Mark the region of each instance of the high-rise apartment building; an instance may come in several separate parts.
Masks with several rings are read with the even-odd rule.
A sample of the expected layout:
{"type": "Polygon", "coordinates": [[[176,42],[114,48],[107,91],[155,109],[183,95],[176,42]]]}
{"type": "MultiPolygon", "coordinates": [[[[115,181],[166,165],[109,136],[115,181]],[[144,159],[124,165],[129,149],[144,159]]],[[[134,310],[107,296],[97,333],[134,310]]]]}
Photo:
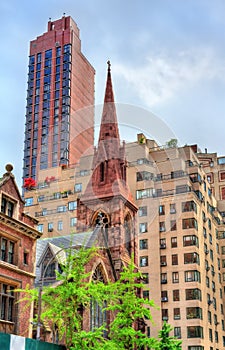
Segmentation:
{"type": "Polygon", "coordinates": [[[81,51],[81,42],[79,36],[79,30],[72,18],[63,16],[61,19],[48,22],[48,31],[30,42],[26,117],[24,151],[23,178],[30,178],[38,180],[39,171],[45,169],[62,165],[67,166],[75,163],[79,160],[80,156],[88,152],[93,145],[94,135],[94,113],[93,109],[94,99],[94,70],[81,51]]]}

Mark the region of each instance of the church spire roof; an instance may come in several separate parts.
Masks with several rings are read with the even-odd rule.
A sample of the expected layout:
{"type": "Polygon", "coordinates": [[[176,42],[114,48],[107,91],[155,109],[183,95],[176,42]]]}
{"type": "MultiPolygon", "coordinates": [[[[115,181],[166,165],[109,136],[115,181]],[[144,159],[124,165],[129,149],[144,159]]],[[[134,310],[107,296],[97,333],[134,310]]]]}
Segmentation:
{"type": "Polygon", "coordinates": [[[114,97],[112,85],[111,72],[111,65],[110,61],[107,61],[108,66],[108,70],[106,86],[104,102],[108,103],[109,102],[114,103],[114,97]]]}
{"type": "MultiPolygon", "coordinates": [[[[114,96],[111,75],[111,65],[109,60],[107,63],[108,64],[108,68],[106,85],[104,103],[102,116],[100,129],[98,147],[102,141],[106,144],[110,139],[112,143],[113,142],[114,151],[118,153],[120,145],[120,140],[118,124],[117,119],[116,109],[114,100],[114,96]]],[[[107,155],[110,156],[110,154],[107,155]]]]}

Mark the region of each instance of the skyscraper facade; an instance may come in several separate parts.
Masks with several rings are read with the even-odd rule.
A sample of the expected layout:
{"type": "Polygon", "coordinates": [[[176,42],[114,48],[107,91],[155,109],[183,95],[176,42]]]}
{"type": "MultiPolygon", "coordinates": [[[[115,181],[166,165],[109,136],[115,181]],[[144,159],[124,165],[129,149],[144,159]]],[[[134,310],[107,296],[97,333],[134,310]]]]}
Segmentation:
{"type": "Polygon", "coordinates": [[[94,114],[93,110],[94,98],[94,69],[81,52],[81,42],[79,36],[79,30],[76,24],[70,16],[66,17],[64,15],[61,19],[54,21],[49,20],[47,32],[30,42],[30,49],[28,73],[27,103],[26,112],[23,175],[23,179],[31,178],[37,181],[39,171],[61,165],[67,166],[75,163],[79,160],[80,156],[86,153],[93,144],[94,138],[93,123],[94,125],[94,114]]]}

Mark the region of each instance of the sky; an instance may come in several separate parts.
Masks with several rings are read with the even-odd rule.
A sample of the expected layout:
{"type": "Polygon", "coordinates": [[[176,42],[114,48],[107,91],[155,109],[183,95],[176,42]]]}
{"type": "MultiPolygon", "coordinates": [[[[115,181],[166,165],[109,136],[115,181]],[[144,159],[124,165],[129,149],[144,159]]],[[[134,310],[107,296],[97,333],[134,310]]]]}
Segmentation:
{"type": "MultiPolygon", "coordinates": [[[[178,139],[180,145],[197,143],[201,150],[225,155],[224,135],[225,129],[225,0],[114,0],[110,2],[103,0],[19,0],[1,0],[0,5],[1,28],[0,63],[0,101],[1,115],[0,144],[0,173],[4,174],[6,163],[12,163],[18,184],[22,178],[22,167],[28,63],[29,42],[46,31],[49,18],[53,20],[61,18],[64,13],[73,17],[79,28],[83,53],[96,70],[95,95],[96,106],[101,106],[104,96],[107,62],[110,58],[115,99],[121,112],[118,117],[123,139],[130,141],[135,140],[136,131],[142,131],[149,137],[159,139],[162,144],[167,141],[170,136],[178,139]],[[161,138],[158,134],[158,128],[171,132],[164,132],[161,138]],[[120,116],[123,111],[126,117],[120,116]]],[[[99,122],[98,114],[95,122],[99,122]]]]}

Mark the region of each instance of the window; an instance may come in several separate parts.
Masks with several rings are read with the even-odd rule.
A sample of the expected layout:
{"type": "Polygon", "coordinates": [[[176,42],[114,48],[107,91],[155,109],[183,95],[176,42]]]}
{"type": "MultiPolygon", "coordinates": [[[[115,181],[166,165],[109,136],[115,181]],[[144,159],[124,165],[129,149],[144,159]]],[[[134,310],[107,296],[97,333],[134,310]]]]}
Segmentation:
{"type": "Polygon", "coordinates": [[[100,182],[103,182],[105,178],[105,163],[103,162],[101,162],[100,167],[100,182]]]}
{"type": "Polygon", "coordinates": [[[60,222],[59,220],[57,226],[59,231],[63,230],[63,221],[60,220],[60,222]]]}
{"type": "Polygon", "coordinates": [[[195,263],[199,264],[199,254],[198,254],[194,252],[192,253],[185,253],[184,256],[184,264],[190,264],[195,263]]]}
{"type": "Polygon", "coordinates": [[[160,265],[162,266],[166,266],[167,264],[166,256],[164,255],[165,256],[160,256],[160,265]]]}
{"type": "Polygon", "coordinates": [[[190,186],[186,185],[178,185],[180,186],[176,186],[176,194],[180,194],[190,192],[191,190],[190,186]]]}
{"type": "Polygon", "coordinates": [[[171,204],[170,205],[170,214],[172,214],[176,213],[176,205],[177,204],[173,203],[171,204]]]}
{"type": "Polygon", "coordinates": [[[209,329],[209,339],[212,343],[213,340],[212,329],[209,329]]]}
{"type": "Polygon", "coordinates": [[[163,321],[167,321],[168,319],[168,309],[162,309],[162,319],[163,321]]]}
{"type": "Polygon", "coordinates": [[[149,248],[148,247],[148,239],[141,239],[139,242],[139,248],[140,250],[145,249],[149,248]]]}
{"type": "Polygon", "coordinates": [[[184,171],[182,170],[175,170],[177,171],[172,171],[171,174],[171,179],[182,177],[184,176],[184,171]]]}
{"type": "Polygon", "coordinates": [[[190,338],[203,338],[203,328],[199,326],[190,326],[188,327],[187,328],[187,337],[190,338]]]}
{"type": "Polygon", "coordinates": [[[42,233],[43,233],[43,229],[44,225],[42,224],[38,224],[37,230],[42,233]]]}
{"type": "Polygon", "coordinates": [[[172,275],[172,282],[175,283],[179,283],[179,272],[173,272],[172,275]]]}
{"type": "Polygon", "coordinates": [[[75,184],[74,190],[77,194],[77,192],[82,192],[82,184],[81,183],[76,183],[78,184],[75,184]]]}
{"type": "Polygon", "coordinates": [[[182,212],[188,212],[193,211],[197,213],[197,206],[195,202],[193,201],[188,201],[186,202],[182,202],[182,212]]]}
{"type": "Polygon", "coordinates": [[[15,243],[3,237],[0,238],[1,242],[1,253],[0,260],[13,264],[14,262],[14,253],[15,243]]]}
{"type": "Polygon", "coordinates": [[[28,265],[29,252],[25,250],[23,254],[23,261],[24,265],[28,265]]]}
{"type": "Polygon", "coordinates": [[[142,273],[142,277],[143,281],[144,284],[148,284],[149,282],[149,274],[147,273],[142,273]]]}
{"type": "Polygon", "coordinates": [[[13,217],[14,209],[14,207],[15,203],[7,197],[3,196],[2,195],[1,208],[1,212],[9,216],[9,217],[13,217]]]}
{"type": "Polygon", "coordinates": [[[178,265],[178,256],[179,255],[176,254],[172,255],[172,265],[178,265]]]}
{"type": "Polygon", "coordinates": [[[181,327],[174,327],[174,337],[179,338],[177,339],[181,339],[181,327]]]}
{"type": "Polygon", "coordinates": [[[194,281],[201,282],[200,276],[200,272],[196,270],[192,270],[194,271],[185,271],[185,282],[192,282],[194,281]]]}
{"type": "Polygon", "coordinates": [[[187,307],[186,310],[186,318],[189,319],[202,319],[202,309],[199,307],[187,307]]]}
{"type": "Polygon", "coordinates": [[[160,239],[160,249],[165,249],[166,247],[166,239],[164,238],[162,239],[160,239]]]}
{"type": "Polygon", "coordinates": [[[67,207],[65,206],[58,206],[57,209],[58,214],[60,212],[66,212],[67,211],[67,207]]]}
{"type": "Polygon", "coordinates": [[[176,248],[177,246],[177,237],[172,237],[171,240],[171,248],[176,248]]]}
{"type": "Polygon", "coordinates": [[[165,215],[165,206],[164,205],[160,205],[159,208],[159,215],[165,215]]]}
{"type": "Polygon", "coordinates": [[[140,267],[144,267],[148,266],[148,256],[141,256],[140,259],[140,267]]]}
{"type": "Polygon", "coordinates": [[[69,202],[68,205],[68,210],[72,211],[76,209],[77,209],[77,201],[71,201],[73,202],[69,202]]]}
{"type": "MultiPolygon", "coordinates": [[[[107,316],[105,309],[106,304],[100,305],[97,300],[93,297],[91,298],[90,309],[90,327],[93,332],[95,329],[100,327],[106,322],[107,316]]],[[[99,281],[103,283],[105,283],[101,265],[98,265],[94,273],[93,272],[92,280],[95,281],[99,281]]]]}
{"type": "Polygon", "coordinates": [[[147,232],[147,227],[148,229],[147,224],[148,223],[140,223],[139,226],[139,231],[140,233],[144,233],[147,232]]]}
{"type": "Polygon", "coordinates": [[[25,206],[29,206],[33,205],[33,197],[28,197],[30,198],[25,198],[25,206]]]}
{"type": "Polygon", "coordinates": [[[136,199],[148,198],[153,197],[153,196],[155,193],[155,189],[151,188],[146,188],[148,189],[138,190],[136,192],[136,199]]]}
{"type": "Polygon", "coordinates": [[[12,322],[14,318],[14,306],[15,300],[14,293],[14,289],[12,286],[2,283],[0,283],[0,297],[1,301],[0,306],[0,310],[1,314],[0,319],[3,320],[12,322]]]}
{"type": "Polygon", "coordinates": [[[183,229],[188,229],[193,228],[198,229],[197,220],[193,218],[186,218],[188,219],[183,219],[182,221],[182,225],[183,229]]]}
{"type": "Polygon", "coordinates": [[[49,223],[48,224],[48,232],[53,232],[53,223],[51,222],[49,223]]]}
{"type": "Polygon", "coordinates": [[[215,331],[215,336],[214,334],[215,338],[215,342],[218,343],[218,331],[215,331]]]}
{"type": "Polygon", "coordinates": [[[143,290],[143,298],[145,299],[149,299],[149,290],[143,290]]]}
{"type": "Polygon", "coordinates": [[[207,312],[208,317],[208,321],[211,325],[212,321],[212,316],[211,311],[208,310],[208,314],[207,312]]]}
{"type": "Polygon", "coordinates": [[[75,227],[77,223],[77,218],[76,217],[72,217],[71,219],[70,217],[70,227],[75,227]]]}
{"type": "Polygon", "coordinates": [[[165,222],[160,222],[159,225],[159,231],[161,232],[165,232],[166,231],[165,222]]]}
{"type": "Polygon", "coordinates": [[[141,206],[143,207],[139,207],[138,213],[139,217],[146,216],[147,216],[147,206],[141,206]]]}
{"type": "Polygon", "coordinates": [[[137,172],[136,175],[136,180],[139,181],[148,180],[152,180],[153,178],[153,173],[146,171],[139,171],[141,172],[137,172]]]}
{"type": "Polygon", "coordinates": [[[198,237],[194,235],[186,235],[188,236],[184,236],[183,239],[183,245],[184,247],[189,246],[198,246],[198,237]]]}
{"type": "Polygon", "coordinates": [[[180,297],[179,290],[173,290],[173,301],[180,301],[180,297]]]}
{"type": "Polygon", "coordinates": [[[221,187],[221,200],[224,200],[225,198],[225,187],[221,187]]]}
{"type": "Polygon", "coordinates": [[[167,273],[161,273],[161,284],[166,284],[167,282],[167,273]]]}
{"type": "Polygon", "coordinates": [[[180,308],[174,308],[174,320],[179,320],[181,318],[180,313],[180,308]]]}
{"type": "Polygon", "coordinates": [[[197,182],[201,183],[202,181],[201,177],[199,173],[192,173],[194,174],[190,174],[190,178],[192,182],[197,182]]]}
{"type": "Polygon", "coordinates": [[[176,220],[171,220],[170,225],[170,230],[173,231],[177,230],[177,227],[176,220]]]}
{"type": "Polygon", "coordinates": [[[167,291],[161,291],[161,301],[164,302],[168,302],[168,295],[167,291]]]}

